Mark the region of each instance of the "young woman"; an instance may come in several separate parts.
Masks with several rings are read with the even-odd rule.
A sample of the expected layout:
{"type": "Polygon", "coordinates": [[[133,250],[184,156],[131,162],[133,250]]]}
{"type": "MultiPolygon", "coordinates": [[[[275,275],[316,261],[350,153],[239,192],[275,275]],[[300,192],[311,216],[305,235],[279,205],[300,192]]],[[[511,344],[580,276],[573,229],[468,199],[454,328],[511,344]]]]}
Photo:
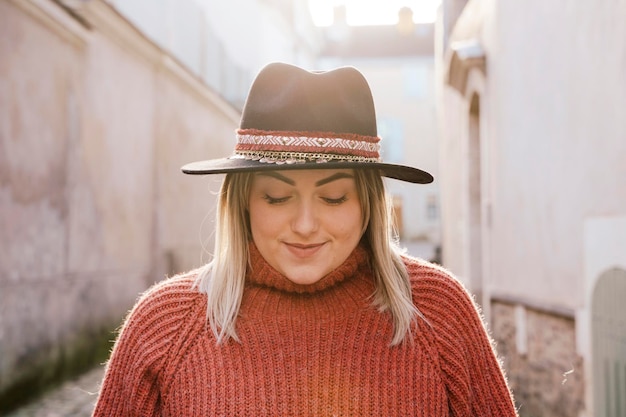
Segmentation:
{"type": "Polygon", "coordinates": [[[189,174],[226,173],[219,197],[213,260],[203,268],[165,280],[145,293],[127,318],[110,358],[94,416],[228,416],[232,415],[399,416],[516,416],[512,397],[477,309],[461,284],[442,268],[402,254],[394,242],[388,201],[382,176],[417,183],[432,182],[431,175],[419,169],[380,162],[373,101],[366,81],[354,67],[324,72],[310,72],[278,62],[262,69],[252,86],[243,113],[233,157],[193,163],[182,168],[189,174]]]}

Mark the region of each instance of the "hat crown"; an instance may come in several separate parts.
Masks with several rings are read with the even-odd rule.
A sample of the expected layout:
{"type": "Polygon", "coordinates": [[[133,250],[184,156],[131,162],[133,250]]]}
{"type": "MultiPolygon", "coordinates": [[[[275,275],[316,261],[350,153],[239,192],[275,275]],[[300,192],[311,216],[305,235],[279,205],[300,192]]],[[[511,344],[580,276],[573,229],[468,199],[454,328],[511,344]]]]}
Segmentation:
{"type": "Polygon", "coordinates": [[[311,72],[285,63],[272,63],[263,68],[252,85],[244,107],[239,128],[272,131],[343,133],[377,137],[375,109],[371,92],[368,83],[359,71],[351,67],[345,67],[323,72],[311,72]]]}
{"type": "Polygon", "coordinates": [[[308,71],[286,63],[273,63],[267,65],[259,72],[250,89],[241,117],[234,152],[230,157],[193,162],[182,167],[183,172],[190,174],[210,174],[292,169],[375,169],[384,176],[414,183],[429,183],[434,180],[430,174],[417,168],[383,162],[380,156],[380,139],[377,134],[375,108],[370,87],[362,74],[354,67],[344,67],[328,71],[308,71]]]}

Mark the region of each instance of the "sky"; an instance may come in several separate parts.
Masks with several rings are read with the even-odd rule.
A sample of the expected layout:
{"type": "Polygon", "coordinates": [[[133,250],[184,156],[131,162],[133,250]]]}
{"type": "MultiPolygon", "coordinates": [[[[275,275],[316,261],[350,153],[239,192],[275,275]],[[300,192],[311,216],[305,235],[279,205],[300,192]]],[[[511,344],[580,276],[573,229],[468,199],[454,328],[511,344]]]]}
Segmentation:
{"type": "Polygon", "coordinates": [[[435,22],[436,12],[441,0],[309,0],[309,6],[314,22],[317,26],[329,26],[332,22],[333,10],[334,6],[344,4],[346,5],[347,20],[348,25],[363,25],[392,24],[397,21],[398,11],[401,7],[407,6],[413,10],[415,23],[435,22]]]}

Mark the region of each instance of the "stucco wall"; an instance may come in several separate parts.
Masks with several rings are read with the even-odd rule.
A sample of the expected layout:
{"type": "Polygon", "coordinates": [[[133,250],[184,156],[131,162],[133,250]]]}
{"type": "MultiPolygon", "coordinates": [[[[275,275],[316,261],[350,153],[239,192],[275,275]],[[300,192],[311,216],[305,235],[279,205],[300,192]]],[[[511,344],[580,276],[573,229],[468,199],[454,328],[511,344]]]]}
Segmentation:
{"type": "MultiPolygon", "coordinates": [[[[48,359],[58,359],[72,340],[102,327],[112,332],[140,292],[169,273],[201,265],[201,225],[213,202],[206,178],[183,176],[179,166],[193,160],[230,154],[238,113],[196,80],[102,2],[89,2],[86,10],[87,28],[53,2],[0,2],[0,318],[0,393],[27,374],[28,368],[48,359]]],[[[213,225],[206,221],[203,236],[208,239],[213,225]]]]}
{"type": "Polygon", "coordinates": [[[585,219],[593,216],[626,214],[626,139],[626,77],[626,28],[623,23],[626,12],[626,1],[588,3],[566,8],[558,3],[534,1],[523,5],[503,4],[495,11],[499,29],[492,62],[489,66],[490,76],[498,86],[493,88],[494,111],[493,120],[497,125],[498,149],[497,155],[498,171],[497,199],[494,203],[494,239],[501,250],[494,260],[494,273],[500,281],[493,284],[500,290],[540,299],[548,303],[575,308],[583,304],[583,236],[585,219]]]}
{"type": "MultiPolygon", "coordinates": [[[[580,4],[573,7],[535,0],[523,3],[482,1],[481,25],[474,35],[482,41],[487,61],[484,94],[481,98],[489,108],[488,114],[482,114],[485,162],[492,168],[484,191],[490,195],[489,234],[491,242],[490,285],[494,292],[510,294],[573,310],[583,305],[583,236],[585,219],[596,216],[624,215],[626,205],[626,193],[623,182],[626,177],[626,120],[623,115],[626,110],[626,59],[626,28],[621,23],[626,15],[626,1],[580,4]]],[[[443,190],[446,209],[444,216],[444,255],[452,270],[462,276],[467,263],[462,261],[466,248],[460,243],[454,223],[464,217],[463,204],[455,204],[466,178],[461,165],[450,164],[445,167],[449,181],[443,190]]],[[[462,132],[467,129],[463,115],[467,113],[467,102],[459,99],[459,93],[447,87],[443,95],[448,133],[444,135],[444,158],[463,160],[462,132]],[[460,121],[461,127],[449,126],[460,121]]]]}

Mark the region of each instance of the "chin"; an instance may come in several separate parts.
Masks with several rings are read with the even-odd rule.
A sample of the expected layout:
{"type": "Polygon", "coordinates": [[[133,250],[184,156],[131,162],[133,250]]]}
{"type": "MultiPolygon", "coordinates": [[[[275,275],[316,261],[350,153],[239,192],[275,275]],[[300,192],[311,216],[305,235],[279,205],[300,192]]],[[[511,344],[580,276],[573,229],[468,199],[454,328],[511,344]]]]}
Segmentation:
{"type": "Polygon", "coordinates": [[[319,281],[323,278],[324,275],[315,275],[308,274],[304,275],[286,275],[287,278],[291,281],[297,284],[302,285],[310,285],[315,283],[319,281]]]}
{"type": "Polygon", "coordinates": [[[303,285],[311,285],[321,280],[322,276],[318,278],[299,278],[293,279],[289,278],[290,280],[296,284],[303,285]]]}

